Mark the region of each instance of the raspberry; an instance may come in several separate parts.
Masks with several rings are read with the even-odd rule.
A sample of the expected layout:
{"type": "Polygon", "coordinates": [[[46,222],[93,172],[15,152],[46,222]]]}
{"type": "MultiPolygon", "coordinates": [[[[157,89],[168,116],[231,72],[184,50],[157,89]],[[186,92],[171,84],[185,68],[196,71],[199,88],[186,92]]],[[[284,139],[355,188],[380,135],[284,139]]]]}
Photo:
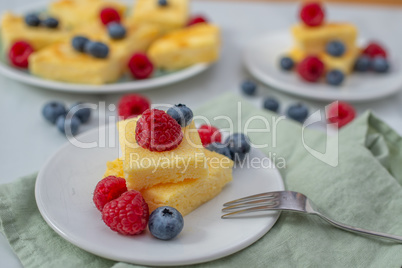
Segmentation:
{"type": "Polygon", "coordinates": [[[8,56],[11,63],[17,67],[23,68],[27,68],[28,66],[28,59],[29,57],[34,51],[33,47],[28,43],[24,41],[18,41],[14,43],[10,49],[8,56]]]}
{"type": "Polygon", "coordinates": [[[198,15],[199,16],[195,16],[191,18],[190,19],[187,25],[188,26],[195,25],[193,24],[208,22],[208,21],[205,17],[198,15]]]}
{"type": "Polygon", "coordinates": [[[309,56],[299,63],[297,67],[297,71],[301,77],[305,80],[309,82],[314,82],[318,81],[323,74],[324,72],[324,65],[322,61],[318,58],[314,56],[309,56]]]}
{"type": "Polygon", "coordinates": [[[382,46],[377,43],[373,42],[372,42],[368,44],[368,45],[363,51],[362,53],[365,55],[370,56],[368,57],[373,58],[377,56],[380,56],[384,58],[387,58],[387,54],[385,50],[382,46]]]}
{"type": "Polygon", "coordinates": [[[320,3],[316,2],[312,2],[306,4],[302,6],[302,8],[300,12],[300,17],[303,22],[307,25],[312,27],[321,25],[323,23],[324,19],[325,16],[324,11],[320,3]]]}
{"type": "Polygon", "coordinates": [[[328,121],[332,123],[337,123],[338,128],[340,128],[344,126],[350,122],[355,118],[356,113],[354,108],[349,103],[338,101],[331,103],[328,110],[328,121]]]}
{"type": "Polygon", "coordinates": [[[217,142],[220,143],[222,139],[221,134],[218,128],[215,127],[210,125],[201,125],[198,130],[198,132],[200,136],[201,141],[204,147],[213,142],[217,142]]]}
{"type": "Polygon", "coordinates": [[[103,24],[106,25],[111,22],[119,22],[121,21],[120,14],[114,8],[108,7],[103,9],[102,9],[100,13],[100,18],[103,24]]]}
{"type": "Polygon", "coordinates": [[[143,79],[147,78],[152,74],[154,67],[152,63],[149,59],[146,54],[141,53],[137,53],[133,55],[129,61],[128,66],[134,78],[139,79],[143,79]]]}
{"type": "Polygon", "coordinates": [[[141,114],[146,110],[150,108],[150,101],[146,98],[140,95],[136,94],[127,94],[122,97],[119,102],[118,107],[119,116],[123,117],[123,119],[125,119],[137,116],[141,114]]]}
{"type": "Polygon", "coordinates": [[[111,201],[104,206],[102,213],[102,218],[106,225],[112,230],[124,235],[133,235],[140,234],[147,226],[149,218],[149,210],[148,205],[143,198],[140,192],[134,190],[130,190],[121,195],[120,197],[111,201]]]}
{"type": "Polygon", "coordinates": [[[167,151],[172,150],[178,147],[181,142],[183,138],[183,134],[180,126],[175,119],[174,119],[164,111],[156,109],[149,109],[145,111],[137,122],[136,129],[136,140],[138,144],[142,147],[150,150],[151,151],[167,151]]]}
{"type": "Polygon", "coordinates": [[[98,182],[95,189],[93,197],[93,201],[98,209],[98,210],[102,211],[102,210],[107,203],[117,198],[122,194],[127,191],[126,183],[125,179],[113,176],[110,176],[105,178],[98,182]]]}

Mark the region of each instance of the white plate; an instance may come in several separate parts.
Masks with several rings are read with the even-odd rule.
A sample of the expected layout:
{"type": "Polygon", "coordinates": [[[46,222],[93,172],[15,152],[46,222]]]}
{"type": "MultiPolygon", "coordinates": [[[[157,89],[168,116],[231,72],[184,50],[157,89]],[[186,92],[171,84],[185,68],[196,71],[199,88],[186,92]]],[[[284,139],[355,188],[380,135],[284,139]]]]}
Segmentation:
{"type": "Polygon", "coordinates": [[[400,64],[401,60],[399,55],[392,54],[389,58],[391,59],[391,69],[389,73],[385,74],[376,74],[372,72],[364,74],[355,73],[346,77],[344,84],[338,87],[329,85],[322,81],[318,83],[310,83],[302,81],[294,71],[288,72],[281,70],[279,66],[279,59],[291,49],[293,42],[292,38],[287,29],[277,33],[270,33],[254,40],[247,45],[244,52],[244,62],[251,74],[264,83],[277,89],[291,94],[313,99],[329,101],[339,100],[352,101],[365,101],[384,97],[396,92],[402,88],[402,70],[400,64]]]}
{"type": "MultiPolygon", "coordinates": [[[[70,242],[89,252],[109,259],[144,265],[170,266],[192,264],[210,261],[232,254],[252,244],[264,235],[274,224],[279,216],[279,212],[267,212],[265,216],[236,219],[220,219],[223,203],[240,197],[263,192],[284,190],[284,185],[278,170],[273,167],[269,168],[235,168],[233,181],[226,186],[220,195],[200,207],[188,215],[184,217],[185,227],[178,237],[170,241],[162,241],[152,237],[148,230],[142,235],[128,237],[120,235],[110,230],[102,221],[100,213],[95,207],[92,201],[93,190],[105,171],[105,163],[118,157],[119,151],[117,147],[100,146],[90,149],[81,149],[69,143],[60,149],[44,166],[37,177],[35,193],[39,210],[45,220],[57,233],[70,242]]],[[[115,128],[101,127],[78,136],[78,140],[88,142],[98,142],[98,138],[105,133],[116,132],[115,128]]],[[[266,158],[260,151],[252,149],[250,157],[266,158]]],[[[117,138],[111,140],[117,145],[117,138]]]]}
{"type": "Polygon", "coordinates": [[[174,72],[168,73],[148,79],[140,80],[132,80],[128,78],[124,78],[115,83],[99,85],[73,84],[43,79],[39,77],[30,74],[29,72],[13,68],[3,61],[0,61],[0,73],[10,78],[26,84],[57,91],[61,91],[77,93],[90,93],[94,94],[107,93],[130,92],[144,90],[168,85],[187,79],[200,73],[207,69],[211,64],[199,64],[174,72]]]}
{"type": "MultiPolygon", "coordinates": [[[[7,77],[26,84],[57,91],[61,91],[77,93],[93,93],[91,94],[107,93],[130,92],[144,90],[169,85],[192,77],[206,70],[212,64],[199,64],[180,70],[173,72],[164,72],[156,71],[152,78],[141,80],[135,80],[127,75],[118,81],[113,83],[102,85],[74,84],[44,79],[30,74],[28,71],[16,68],[10,65],[6,59],[0,41],[0,53],[2,53],[0,60],[0,73],[7,77]]],[[[26,14],[30,12],[47,10],[45,9],[49,1],[42,3],[35,3],[12,11],[18,14],[26,14]]],[[[122,0],[122,2],[128,5],[132,5],[132,0],[122,0]]]]}

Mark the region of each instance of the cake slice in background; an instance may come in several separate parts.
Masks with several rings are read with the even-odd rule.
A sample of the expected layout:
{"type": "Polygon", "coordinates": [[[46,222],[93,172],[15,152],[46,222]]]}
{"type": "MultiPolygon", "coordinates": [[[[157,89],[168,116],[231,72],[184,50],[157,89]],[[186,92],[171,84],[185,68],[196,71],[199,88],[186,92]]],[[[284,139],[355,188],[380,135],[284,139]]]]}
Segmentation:
{"type": "Polygon", "coordinates": [[[109,7],[115,9],[119,14],[122,19],[126,12],[127,7],[123,4],[119,2],[115,1],[93,0],[60,0],[55,2],[50,3],[48,11],[50,15],[54,16],[62,20],[66,27],[71,28],[79,27],[99,20],[100,13],[102,9],[109,7]]]}
{"type": "Polygon", "coordinates": [[[1,33],[2,47],[3,51],[8,51],[11,46],[17,41],[25,41],[29,43],[35,50],[39,50],[45,47],[58,42],[62,42],[68,40],[71,34],[65,29],[65,25],[63,21],[60,22],[57,28],[50,28],[42,26],[36,26],[36,27],[27,25],[27,24],[22,16],[16,15],[10,12],[7,12],[3,14],[1,21],[1,33]]]}
{"type": "Polygon", "coordinates": [[[218,27],[207,23],[200,23],[189,27],[174,31],[162,37],[154,42],[148,50],[148,54],[152,61],[157,67],[168,70],[175,70],[187,67],[199,63],[208,63],[216,61],[219,57],[220,39],[220,31],[218,27]]]}
{"type": "Polygon", "coordinates": [[[134,6],[131,18],[134,23],[141,24],[152,24],[157,26],[160,28],[161,32],[166,33],[186,26],[189,17],[188,12],[189,14],[188,0],[167,0],[163,1],[153,0],[136,0],[134,6]]]}

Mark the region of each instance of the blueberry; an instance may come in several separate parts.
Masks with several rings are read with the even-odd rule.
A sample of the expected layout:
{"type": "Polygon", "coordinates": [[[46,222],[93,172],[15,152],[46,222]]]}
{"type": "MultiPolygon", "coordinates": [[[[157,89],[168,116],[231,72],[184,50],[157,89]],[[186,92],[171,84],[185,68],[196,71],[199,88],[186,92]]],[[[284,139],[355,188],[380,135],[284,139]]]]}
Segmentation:
{"type": "Polygon", "coordinates": [[[244,93],[248,95],[254,95],[256,92],[257,87],[256,83],[253,82],[249,80],[246,80],[241,84],[241,88],[244,93]]]}
{"type": "Polygon", "coordinates": [[[109,53],[109,49],[107,45],[103,43],[99,42],[94,42],[90,41],[85,44],[85,49],[84,47],[85,52],[86,52],[94,57],[99,58],[105,58],[107,57],[109,53]]]}
{"type": "Polygon", "coordinates": [[[25,17],[25,23],[29,26],[31,26],[36,27],[40,25],[41,21],[37,15],[35,14],[30,14],[26,16],[25,17]]]}
{"type": "Polygon", "coordinates": [[[50,17],[49,17],[42,21],[42,23],[43,25],[48,28],[57,28],[59,24],[59,21],[57,19],[50,17]]]}
{"type": "Polygon", "coordinates": [[[268,110],[275,112],[277,112],[279,108],[279,103],[275,98],[269,97],[264,100],[263,107],[268,110]]]}
{"type": "Polygon", "coordinates": [[[389,69],[389,64],[387,60],[384,57],[378,56],[374,58],[371,63],[371,67],[375,72],[382,73],[386,73],[389,69]]]}
{"type": "Polygon", "coordinates": [[[290,105],[287,111],[287,115],[288,117],[301,123],[303,123],[306,119],[308,115],[309,112],[307,107],[301,103],[290,105]]]}
{"type": "Polygon", "coordinates": [[[362,55],[356,60],[355,64],[354,69],[359,72],[365,72],[369,70],[371,61],[369,57],[367,56],[362,55]]]}
{"type": "Polygon", "coordinates": [[[234,133],[227,138],[225,142],[227,145],[230,151],[232,160],[239,162],[243,161],[245,158],[247,153],[249,153],[251,149],[251,143],[248,137],[246,136],[242,133],[234,133]]]}
{"type": "Polygon", "coordinates": [[[294,61],[289,57],[282,57],[280,61],[280,67],[284,70],[291,70],[294,66],[294,61]]]}
{"type": "Polygon", "coordinates": [[[338,41],[330,41],[326,46],[326,52],[330,55],[336,57],[340,57],[344,54],[346,49],[344,44],[342,42],[338,41]]]}
{"type": "Polygon", "coordinates": [[[164,240],[168,240],[172,239],[178,235],[182,230],[184,225],[184,221],[182,216],[180,212],[174,208],[168,206],[164,206],[156,209],[152,212],[149,218],[148,226],[150,231],[153,236],[159,239],[164,240]]]}
{"type": "Polygon", "coordinates": [[[112,22],[108,24],[107,27],[109,35],[112,39],[123,39],[126,35],[126,30],[120,23],[114,22],[112,22]]]}
{"type": "Polygon", "coordinates": [[[227,145],[228,144],[217,143],[219,142],[214,142],[207,145],[206,149],[207,149],[211,151],[218,153],[227,157],[231,159],[232,159],[231,152],[227,145]]]}
{"type": "Polygon", "coordinates": [[[74,114],[72,115],[75,116],[79,119],[81,123],[85,123],[88,122],[89,119],[91,114],[91,109],[87,107],[84,106],[87,106],[83,103],[79,102],[74,104],[70,107],[70,111],[74,114]]]}
{"type": "Polygon", "coordinates": [[[73,116],[67,117],[64,115],[60,115],[57,119],[56,124],[59,131],[64,134],[69,133],[69,129],[71,130],[71,134],[74,135],[77,133],[79,128],[81,124],[80,119],[77,118],[79,117],[73,116]]]}
{"type": "Polygon", "coordinates": [[[326,80],[328,84],[337,86],[341,84],[344,80],[345,76],[340,70],[330,70],[326,75],[326,80]]]}
{"type": "Polygon", "coordinates": [[[178,104],[173,107],[172,107],[167,110],[167,114],[168,114],[176,120],[181,127],[183,127],[188,126],[191,122],[193,118],[193,114],[192,110],[185,105],[183,104],[178,104]]]}
{"type": "Polygon", "coordinates": [[[158,0],[158,5],[161,6],[167,6],[168,5],[168,1],[166,0],[158,0]]]}
{"type": "Polygon", "coordinates": [[[66,110],[64,104],[56,101],[53,101],[46,104],[45,105],[42,110],[42,114],[50,123],[55,124],[57,119],[60,115],[64,115],[66,114],[66,110]]]}
{"type": "Polygon", "coordinates": [[[89,40],[89,39],[83,36],[75,36],[72,40],[72,45],[75,50],[81,52],[85,52],[85,46],[89,40]]]}

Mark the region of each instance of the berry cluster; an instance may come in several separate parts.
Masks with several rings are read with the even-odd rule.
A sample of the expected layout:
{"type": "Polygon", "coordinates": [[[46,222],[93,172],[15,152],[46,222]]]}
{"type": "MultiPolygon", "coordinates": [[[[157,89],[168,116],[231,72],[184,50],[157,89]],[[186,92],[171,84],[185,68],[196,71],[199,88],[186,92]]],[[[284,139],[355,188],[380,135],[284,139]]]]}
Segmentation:
{"type": "Polygon", "coordinates": [[[107,28],[109,36],[113,39],[123,39],[126,35],[126,31],[125,27],[121,24],[121,19],[120,15],[116,9],[108,7],[103,9],[102,9],[99,16],[101,21],[107,28]]]}
{"type": "MultiPolygon", "coordinates": [[[[332,123],[336,123],[338,128],[343,127],[354,119],[356,115],[355,109],[349,103],[343,102],[334,102],[329,105],[327,117],[328,122],[332,123]]],[[[290,105],[286,111],[286,115],[290,118],[301,123],[302,123],[308,118],[309,110],[307,106],[299,102],[294,104],[290,105]]],[[[278,112],[280,106],[278,100],[272,97],[269,97],[264,100],[263,105],[264,108],[271,111],[278,112]]]]}
{"type": "Polygon", "coordinates": [[[108,56],[109,52],[109,48],[105,43],[94,41],[89,40],[87,37],[83,36],[75,36],[72,40],[72,47],[77,51],[82,53],[86,53],[96,58],[105,58],[108,56]]]}
{"type": "Polygon", "coordinates": [[[123,235],[136,235],[144,232],[148,224],[151,234],[155,237],[164,240],[169,240],[177,236],[182,230],[184,225],[184,221],[181,213],[174,208],[166,206],[157,208],[149,216],[149,207],[140,192],[133,190],[128,190],[125,179],[113,176],[109,176],[99,181],[95,188],[93,196],[93,201],[97,209],[101,212],[104,223],[112,230],[123,235]]]}
{"type": "Polygon", "coordinates": [[[46,19],[41,20],[38,15],[34,14],[27,14],[24,19],[26,24],[27,25],[31,27],[37,27],[42,26],[53,29],[57,28],[59,26],[59,22],[56,18],[50,17],[44,18],[46,19]]]}
{"type": "Polygon", "coordinates": [[[205,148],[223,155],[229,158],[234,161],[239,162],[243,161],[249,152],[251,148],[250,141],[248,137],[242,133],[235,133],[231,135],[222,143],[222,136],[218,128],[210,125],[202,125],[198,128],[198,132],[202,143],[205,148]]]}
{"type": "Polygon", "coordinates": [[[66,135],[74,135],[78,133],[79,128],[82,124],[87,123],[90,118],[91,113],[91,109],[84,103],[78,102],[71,105],[69,109],[66,109],[66,106],[62,103],[58,101],[52,101],[45,104],[42,110],[42,114],[47,121],[57,126],[58,130],[62,133],[66,135]]]}
{"type": "Polygon", "coordinates": [[[113,176],[109,176],[101,180],[96,186],[93,196],[93,202],[102,214],[102,219],[110,229],[124,235],[134,235],[142,233],[145,229],[148,223],[149,215],[149,209],[147,204],[143,198],[140,192],[133,190],[127,190],[125,179],[113,176]]]}

